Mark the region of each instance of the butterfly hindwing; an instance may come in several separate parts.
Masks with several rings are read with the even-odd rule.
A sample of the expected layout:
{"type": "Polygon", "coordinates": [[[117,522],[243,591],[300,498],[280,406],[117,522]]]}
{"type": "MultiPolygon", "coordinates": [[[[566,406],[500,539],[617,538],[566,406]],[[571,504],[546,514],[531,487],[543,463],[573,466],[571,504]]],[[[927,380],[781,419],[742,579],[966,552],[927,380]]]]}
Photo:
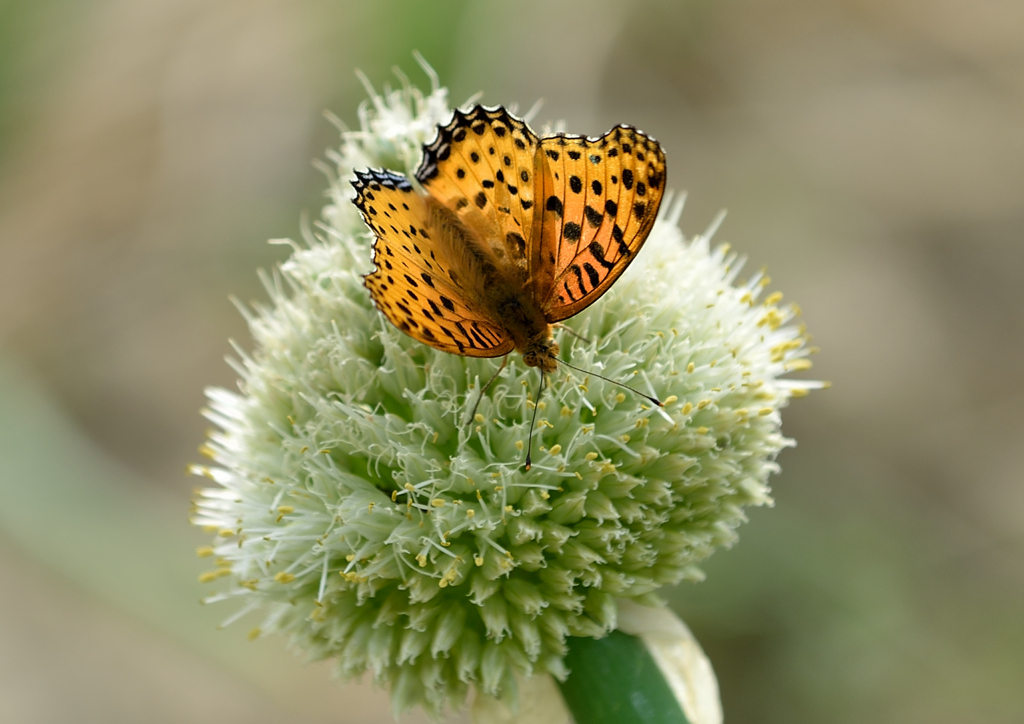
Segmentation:
{"type": "Polygon", "coordinates": [[[539,214],[534,220],[530,265],[534,294],[550,323],[576,315],[607,291],[636,255],[653,226],[664,191],[666,166],[664,154],[658,142],[633,128],[619,125],[598,139],[559,135],[542,139],[537,157],[539,214]]]}
{"type": "Polygon", "coordinates": [[[468,298],[459,282],[457,270],[445,254],[429,206],[405,177],[388,171],[357,172],[353,185],[357,194],[354,202],[376,237],[374,245],[374,271],[363,278],[375,304],[391,323],[413,338],[439,350],[472,357],[492,357],[508,354],[514,345],[504,328],[494,322],[468,298]]]}
{"type": "Polygon", "coordinates": [[[456,214],[460,221],[489,252],[499,266],[509,264],[526,272],[528,261],[527,243],[531,233],[536,208],[534,159],[539,140],[523,121],[512,116],[503,108],[489,109],[479,105],[467,112],[456,110],[451,123],[439,129],[437,138],[424,149],[424,158],[415,175],[428,193],[456,214]]]}

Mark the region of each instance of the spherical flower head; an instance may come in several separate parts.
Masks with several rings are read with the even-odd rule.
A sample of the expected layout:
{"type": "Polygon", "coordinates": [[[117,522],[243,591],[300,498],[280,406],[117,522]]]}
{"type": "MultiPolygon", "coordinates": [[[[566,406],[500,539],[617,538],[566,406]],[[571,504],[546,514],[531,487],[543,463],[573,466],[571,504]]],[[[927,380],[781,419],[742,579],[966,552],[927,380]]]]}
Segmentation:
{"type": "Polygon", "coordinates": [[[540,376],[514,355],[466,425],[467,414],[500,363],[439,352],[402,334],[375,309],[361,279],[371,268],[371,236],[353,205],[349,182],[357,168],[386,168],[412,176],[424,145],[451,116],[443,88],[425,95],[408,86],[376,96],[361,111],[361,129],[343,132],[340,151],[332,156],[331,202],[315,229],[267,284],[272,303],[245,312],[254,338],[252,354],[239,353],[240,393],[211,388],[206,416],[217,426],[204,449],[214,463],[195,469],[217,484],[198,493],[193,521],[216,532],[216,569],[203,577],[228,586],[212,598],[242,601],[238,615],[258,608],[267,614],[260,631],[286,633],[310,658],[334,658],[344,677],[370,670],[377,681],[389,686],[396,712],[418,704],[436,716],[449,704],[459,705],[471,686],[491,695],[514,699],[517,678],[546,672],[563,677],[567,636],[601,636],[616,626],[616,598],[653,603],[659,587],[702,577],[698,564],[717,548],[733,544],[746,507],[770,503],[767,477],[777,469],[774,457],[791,442],[780,432],[780,409],[818,383],[780,379],[786,372],[809,368],[805,330],[792,322],[799,312],[776,292],[761,299],[768,280],[762,273],[737,283],[742,264],[724,245],[711,249],[708,233],[687,242],[675,226],[682,203],[669,201],[635,263],[600,300],[556,333],[565,361],[663,400],[663,408],[595,376],[560,367],[539,399],[531,471],[522,469],[540,376]]]}

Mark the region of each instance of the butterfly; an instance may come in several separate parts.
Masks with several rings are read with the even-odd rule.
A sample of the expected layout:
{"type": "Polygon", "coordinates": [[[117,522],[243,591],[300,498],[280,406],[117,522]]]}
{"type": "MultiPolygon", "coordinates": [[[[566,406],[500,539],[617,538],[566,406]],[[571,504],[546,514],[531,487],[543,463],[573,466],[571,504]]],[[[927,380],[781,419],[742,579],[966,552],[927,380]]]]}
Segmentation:
{"type": "Polygon", "coordinates": [[[542,379],[557,368],[559,348],[552,335],[552,325],[580,313],[603,295],[634,259],[654,225],[665,188],[666,162],[660,143],[635,128],[619,124],[598,139],[561,133],[539,138],[526,123],[503,108],[478,105],[467,111],[456,110],[450,124],[439,126],[436,139],[425,146],[414,181],[386,169],[356,172],[354,202],[374,235],[373,271],[363,278],[374,304],[392,324],[413,338],[436,349],[469,357],[499,357],[518,350],[527,366],[540,368],[542,379]]]}

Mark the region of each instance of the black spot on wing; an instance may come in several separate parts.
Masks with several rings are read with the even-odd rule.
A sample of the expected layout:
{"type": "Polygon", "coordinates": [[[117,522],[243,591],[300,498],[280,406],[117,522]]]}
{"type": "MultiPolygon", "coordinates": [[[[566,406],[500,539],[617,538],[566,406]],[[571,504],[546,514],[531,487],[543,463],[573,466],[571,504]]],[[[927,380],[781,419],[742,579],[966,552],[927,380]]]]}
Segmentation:
{"type": "Polygon", "coordinates": [[[605,257],[603,248],[599,242],[594,241],[589,245],[588,249],[597,263],[607,269],[612,269],[616,265],[612,262],[609,262],[605,257]]]}
{"type": "Polygon", "coordinates": [[[547,199],[545,208],[549,211],[556,213],[560,217],[563,215],[563,206],[561,200],[556,196],[552,195],[547,199]]]}

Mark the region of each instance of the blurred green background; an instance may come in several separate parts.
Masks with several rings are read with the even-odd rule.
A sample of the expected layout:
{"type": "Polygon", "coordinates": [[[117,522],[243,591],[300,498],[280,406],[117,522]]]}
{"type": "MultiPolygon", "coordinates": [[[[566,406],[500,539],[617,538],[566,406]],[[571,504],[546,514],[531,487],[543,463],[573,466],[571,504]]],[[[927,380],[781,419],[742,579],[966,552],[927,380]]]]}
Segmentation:
{"type": "Polygon", "coordinates": [[[729,724],[1024,722],[1024,422],[1024,2],[940,0],[639,0],[480,2],[277,0],[0,0],[0,722],[386,722],[387,696],[366,684],[337,686],[324,665],[305,666],[277,640],[245,641],[246,623],[215,631],[230,606],[201,607],[193,548],[206,540],[186,523],[192,480],[183,474],[204,434],[202,388],[233,383],[227,338],[248,342],[247,330],[227,298],[263,299],[254,270],[280,261],[287,251],[264,240],[298,234],[300,213],[318,214],[326,181],[310,164],[338,140],[323,108],[354,124],[363,93],[352,71],[360,67],[379,88],[397,63],[419,85],[428,83],[410,55],[418,48],[435,67],[457,103],[482,90],[484,103],[529,106],[547,100],[536,121],[564,119],[570,131],[596,134],[621,121],[637,125],[662,140],[669,158],[669,186],[690,191],[681,225],[693,235],[726,206],[730,214],[718,236],[770,269],[776,287],[801,304],[821,352],[814,373],[836,385],[787,409],[784,428],[800,446],[781,455],[775,509],[754,511],[737,547],[708,561],[708,580],[670,593],[717,667],[729,724]]]}

